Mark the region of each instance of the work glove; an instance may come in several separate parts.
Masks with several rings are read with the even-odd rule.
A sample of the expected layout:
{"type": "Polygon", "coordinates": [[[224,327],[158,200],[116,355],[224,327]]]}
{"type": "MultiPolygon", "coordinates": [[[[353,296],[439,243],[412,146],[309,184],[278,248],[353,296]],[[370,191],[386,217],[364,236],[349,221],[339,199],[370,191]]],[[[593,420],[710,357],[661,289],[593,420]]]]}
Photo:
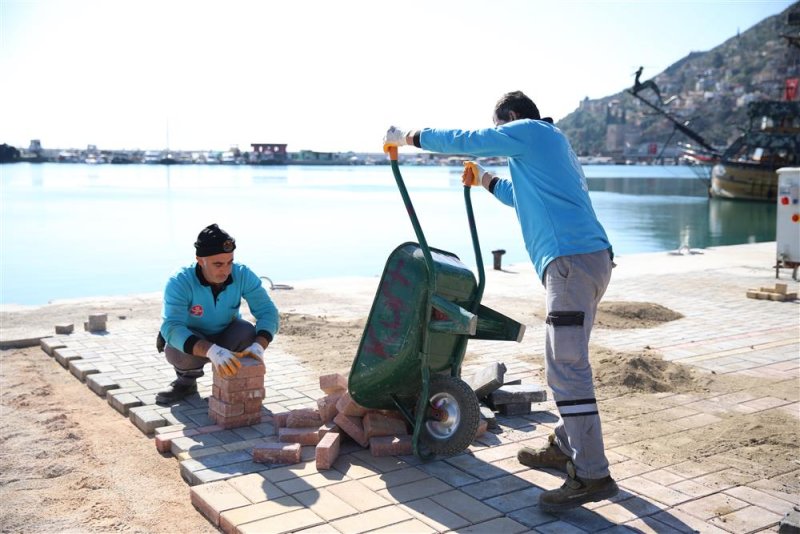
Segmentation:
{"type": "Polygon", "coordinates": [[[205,355],[212,363],[215,369],[224,377],[231,377],[237,374],[241,364],[235,356],[234,353],[227,349],[214,344],[213,343],[205,355]]]}
{"type": "Polygon", "coordinates": [[[463,163],[464,169],[462,176],[462,182],[464,186],[478,186],[482,185],[482,178],[487,171],[479,164],[473,161],[466,161],[463,163]]]}
{"type": "Polygon", "coordinates": [[[262,364],[264,363],[263,356],[265,349],[258,342],[254,342],[248,347],[242,351],[234,354],[239,358],[243,358],[249,356],[260,361],[262,364]]]}
{"type": "Polygon", "coordinates": [[[387,131],[385,135],[383,141],[385,147],[391,145],[400,147],[406,145],[406,132],[392,125],[387,131]]]}

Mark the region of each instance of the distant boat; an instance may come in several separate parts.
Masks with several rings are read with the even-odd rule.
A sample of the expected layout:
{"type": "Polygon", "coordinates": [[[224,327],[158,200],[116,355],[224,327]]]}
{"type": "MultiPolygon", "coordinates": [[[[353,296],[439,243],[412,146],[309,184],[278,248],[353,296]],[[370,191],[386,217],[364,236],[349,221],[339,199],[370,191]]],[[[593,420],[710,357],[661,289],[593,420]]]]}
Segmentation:
{"type": "Polygon", "coordinates": [[[726,149],[712,168],[710,190],[710,195],[714,197],[734,199],[776,201],[778,180],[777,170],[782,167],[797,166],[800,162],[800,102],[772,101],[752,102],[748,108],[749,124],[747,130],[726,149]]]}

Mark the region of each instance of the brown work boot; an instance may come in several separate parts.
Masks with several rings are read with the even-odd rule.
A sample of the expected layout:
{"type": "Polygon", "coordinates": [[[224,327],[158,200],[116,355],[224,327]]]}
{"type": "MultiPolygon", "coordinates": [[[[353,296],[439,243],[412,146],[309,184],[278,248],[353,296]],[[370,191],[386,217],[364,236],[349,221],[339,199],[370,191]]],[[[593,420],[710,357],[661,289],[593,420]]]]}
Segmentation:
{"type": "Polygon", "coordinates": [[[518,451],[517,458],[520,463],[531,468],[550,468],[566,472],[567,470],[567,463],[570,459],[555,443],[555,435],[551,433],[548,437],[548,445],[539,449],[535,449],[528,447],[523,447],[518,451]]]}
{"type": "Polygon", "coordinates": [[[576,475],[574,466],[570,460],[567,469],[568,477],[563,485],[557,489],[543,492],[539,497],[539,504],[541,509],[546,512],[558,512],[574,508],[590,502],[595,502],[609,499],[616,495],[619,490],[617,485],[611,476],[598,479],[581,479],[576,475]]]}

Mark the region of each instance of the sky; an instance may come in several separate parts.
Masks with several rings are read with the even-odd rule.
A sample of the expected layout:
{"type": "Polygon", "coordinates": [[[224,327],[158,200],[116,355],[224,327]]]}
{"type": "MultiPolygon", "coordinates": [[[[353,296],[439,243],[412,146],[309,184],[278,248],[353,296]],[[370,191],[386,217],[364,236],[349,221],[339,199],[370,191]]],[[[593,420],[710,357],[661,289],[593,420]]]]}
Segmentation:
{"type": "Polygon", "coordinates": [[[381,152],[383,134],[391,124],[406,129],[427,127],[472,128],[489,127],[495,101],[507,91],[522,90],[536,102],[542,114],[558,120],[575,110],[582,99],[606,97],[632,85],[636,68],[644,66],[643,79],[651,78],[691,52],[709,50],[795,3],[788,0],[405,0],[398,2],[383,0],[230,0],[215,2],[200,0],[0,0],[0,142],[26,148],[31,139],[40,139],[44,148],[84,148],[90,144],[106,149],[245,150],[253,143],[288,143],[288,150],[381,152]]]}

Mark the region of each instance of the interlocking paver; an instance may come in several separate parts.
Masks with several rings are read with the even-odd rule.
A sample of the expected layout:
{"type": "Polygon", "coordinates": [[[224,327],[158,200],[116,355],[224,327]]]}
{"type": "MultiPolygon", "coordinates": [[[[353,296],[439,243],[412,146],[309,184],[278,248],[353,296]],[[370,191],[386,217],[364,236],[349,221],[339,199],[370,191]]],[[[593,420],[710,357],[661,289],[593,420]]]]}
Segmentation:
{"type": "MultiPolygon", "coordinates": [[[[610,469],[623,488],[618,496],[556,517],[542,512],[536,503],[539,492],[561,486],[564,474],[526,469],[515,461],[516,452],[521,445],[539,446],[558,420],[553,400],[535,404],[529,416],[497,416],[498,433],[485,432],[465,453],[425,463],[412,456],[375,458],[369,451],[346,441],[327,477],[316,470],[313,446],[302,447],[300,464],[290,468],[256,464],[251,457],[253,447],[278,440],[272,415],[295,408],[318,408],[317,400],[323,397],[318,373],[301,365],[276,342],[267,363],[266,388],[261,424],[224,431],[210,426],[207,400],[211,393],[211,373],[199,379],[197,393],[170,407],[154,406],[154,394],[175,378],[172,368],[152,346],[152,330],[123,326],[100,336],[82,332],[41,339],[41,350],[67,369],[145,433],[161,436],[163,451],[168,446],[183,477],[195,488],[224,487],[229,499],[202,511],[226,532],[293,531],[326,532],[372,530],[391,532],[470,531],[605,532],[742,532],[760,529],[776,530],[777,521],[799,498],[796,481],[800,471],[752,473],[746,457],[735,451],[673,463],[652,463],[665,442],[690,449],[694,437],[732,414],[787,414],[800,421],[800,392],[787,398],[741,391],[720,395],[702,392],[649,395],[615,408],[616,418],[603,417],[610,469]]],[[[641,273],[618,267],[605,299],[620,300],[641,296],[685,314],[685,319],[650,328],[619,330],[595,328],[592,339],[597,345],[635,351],[649,345],[667,359],[715,372],[796,382],[800,376],[800,329],[794,304],[747,300],[731,279],[766,286],[774,276],[769,268],[744,261],[719,263],[714,254],[751,248],[709,249],[715,267],[659,272],[657,285],[641,273]]],[[[529,325],[524,341],[518,344],[470,340],[464,375],[496,362],[505,363],[507,380],[521,379],[522,383],[543,383],[543,366],[520,360],[521,355],[541,356],[546,329],[539,321],[529,325]]],[[[509,280],[491,287],[498,297],[542,299],[542,288],[509,280]]],[[[689,262],[660,256],[648,268],[668,261],[689,262]]],[[[774,244],[746,246],[772,253],[774,244]]],[[[602,413],[615,399],[599,399],[602,413]]]]}

